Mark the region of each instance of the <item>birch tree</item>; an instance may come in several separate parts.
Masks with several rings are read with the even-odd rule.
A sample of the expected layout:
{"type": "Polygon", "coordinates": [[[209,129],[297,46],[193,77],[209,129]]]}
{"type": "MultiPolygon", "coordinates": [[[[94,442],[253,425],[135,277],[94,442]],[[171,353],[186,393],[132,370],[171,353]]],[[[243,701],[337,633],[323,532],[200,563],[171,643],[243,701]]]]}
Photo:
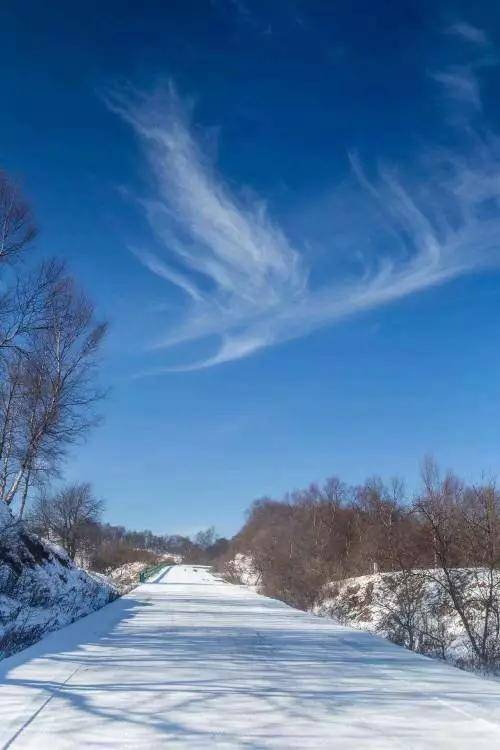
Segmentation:
{"type": "Polygon", "coordinates": [[[30,487],[56,472],[70,445],[84,436],[97,419],[94,407],[103,394],[95,385],[97,355],[106,330],[106,325],[95,320],[94,308],[59,261],[45,262],[33,269],[30,262],[31,244],[36,232],[31,213],[16,187],[0,171],[0,279],[2,286],[0,297],[0,500],[10,505],[19,498],[19,515],[23,513],[30,487]]]}

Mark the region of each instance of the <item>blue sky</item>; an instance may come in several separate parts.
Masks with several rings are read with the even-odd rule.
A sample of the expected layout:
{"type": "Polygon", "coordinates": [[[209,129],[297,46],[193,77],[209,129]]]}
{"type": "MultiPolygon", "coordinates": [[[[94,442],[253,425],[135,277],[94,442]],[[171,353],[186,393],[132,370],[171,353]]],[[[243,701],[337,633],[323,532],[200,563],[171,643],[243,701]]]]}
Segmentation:
{"type": "Polygon", "coordinates": [[[57,4],[5,2],[0,10],[0,73],[3,95],[0,137],[0,164],[21,181],[42,226],[36,253],[63,255],[112,325],[103,365],[103,381],[112,387],[103,425],[67,462],[66,477],[90,480],[106,502],[109,521],[166,533],[191,533],[212,523],[225,535],[236,531],[251,500],[265,494],[275,495],[336,473],[353,484],[372,474],[400,475],[414,488],[420,460],[426,452],[473,479],[499,470],[500,356],[497,345],[500,304],[500,136],[498,130],[500,10],[485,2],[273,2],[203,0],[124,7],[122,2],[57,4]]]}

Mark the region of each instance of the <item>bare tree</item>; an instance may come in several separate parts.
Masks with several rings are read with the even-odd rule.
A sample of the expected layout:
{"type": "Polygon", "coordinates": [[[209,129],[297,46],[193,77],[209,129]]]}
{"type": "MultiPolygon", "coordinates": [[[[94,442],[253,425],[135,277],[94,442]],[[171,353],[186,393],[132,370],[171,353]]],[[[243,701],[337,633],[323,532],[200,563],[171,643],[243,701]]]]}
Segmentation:
{"type": "Polygon", "coordinates": [[[32,241],[36,234],[36,229],[30,209],[22,197],[19,190],[7,176],[4,172],[0,170],[0,262],[12,260],[16,256],[32,241]]]}
{"type": "Polygon", "coordinates": [[[30,512],[30,524],[37,532],[61,545],[72,559],[81,551],[88,535],[88,527],[93,525],[99,521],[104,507],[103,502],[94,496],[89,483],[67,485],[53,496],[43,493],[38,496],[30,512]]]}
{"type": "Polygon", "coordinates": [[[204,550],[205,550],[212,546],[216,541],[218,537],[215,528],[213,526],[198,532],[195,537],[194,542],[196,544],[204,550]]]}
{"type": "Polygon", "coordinates": [[[38,325],[31,326],[11,350],[5,362],[3,387],[0,402],[0,414],[3,418],[0,430],[0,498],[9,505],[20,496],[20,516],[23,512],[28,490],[32,483],[55,472],[69,445],[83,437],[97,419],[93,408],[103,394],[94,384],[96,356],[106,330],[105,324],[96,322],[92,305],[78,289],[72,278],[65,274],[62,266],[51,266],[46,271],[38,325]]]}
{"type": "Polygon", "coordinates": [[[94,406],[103,394],[94,384],[96,357],[107,326],[96,321],[92,305],[78,289],[74,281],[66,272],[63,264],[55,261],[45,262],[33,271],[26,262],[12,263],[20,257],[29,258],[28,250],[36,232],[31,212],[16,186],[0,171],[0,265],[3,269],[2,288],[0,295],[0,499],[9,505],[19,498],[19,515],[22,516],[30,487],[55,474],[70,444],[83,437],[96,420],[94,406]]]}
{"type": "Polygon", "coordinates": [[[499,662],[500,654],[500,497],[493,482],[477,487],[467,487],[450,473],[441,480],[436,465],[426,461],[423,472],[424,494],[415,501],[415,507],[428,531],[429,544],[432,548],[436,567],[426,571],[426,575],[445,591],[462,624],[469,642],[472,658],[484,666],[499,662]]]}

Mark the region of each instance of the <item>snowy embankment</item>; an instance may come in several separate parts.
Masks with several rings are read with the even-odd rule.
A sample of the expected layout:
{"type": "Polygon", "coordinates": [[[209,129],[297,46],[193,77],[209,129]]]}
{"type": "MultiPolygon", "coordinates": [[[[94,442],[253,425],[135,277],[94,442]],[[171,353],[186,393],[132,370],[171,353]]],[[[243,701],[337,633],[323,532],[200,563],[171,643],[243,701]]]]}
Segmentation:
{"type": "Polygon", "coordinates": [[[7,506],[0,502],[0,660],[5,657],[37,641],[47,633],[63,626],[100,608],[118,596],[118,589],[104,576],[87,572],[75,566],[62,549],[41,539],[25,530],[23,524],[15,520],[7,506]]]}
{"type": "MultiPolygon", "coordinates": [[[[324,588],[322,599],[313,609],[316,614],[331,616],[343,624],[381,635],[394,642],[430,656],[441,658],[463,667],[472,666],[473,656],[464,625],[453,603],[443,571],[436,569],[372,574],[330,583],[324,588]]],[[[480,569],[453,569],[452,574],[461,591],[468,620],[475,630],[482,631],[483,624],[485,600],[488,595],[488,572],[480,569]]],[[[497,573],[496,587],[500,583],[497,573]]]]}
{"type": "Polygon", "coordinates": [[[260,575],[254,568],[252,562],[252,557],[241,553],[237,553],[234,558],[226,561],[223,566],[222,575],[228,582],[242,584],[257,592],[259,591],[260,575]]]}
{"type": "MultiPolygon", "coordinates": [[[[140,583],[140,574],[147,569],[152,567],[151,561],[137,561],[124,564],[116,568],[106,571],[107,576],[119,590],[121,594],[127,593],[140,583]]],[[[170,565],[178,564],[182,563],[182,557],[176,554],[164,553],[165,554],[159,555],[155,565],[161,564],[170,565]]]]}
{"type": "Polygon", "coordinates": [[[151,566],[151,562],[135,561],[137,562],[126,563],[107,572],[107,576],[117,587],[122,594],[132,590],[139,582],[139,576],[144,570],[151,566]]]}

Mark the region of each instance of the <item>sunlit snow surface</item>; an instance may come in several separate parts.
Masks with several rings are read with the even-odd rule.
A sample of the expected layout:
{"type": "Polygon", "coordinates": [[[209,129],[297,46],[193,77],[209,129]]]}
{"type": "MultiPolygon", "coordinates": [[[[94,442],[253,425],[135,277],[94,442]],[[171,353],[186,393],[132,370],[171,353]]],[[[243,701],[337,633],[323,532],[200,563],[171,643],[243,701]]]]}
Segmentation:
{"type": "Polygon", "coordinates": [[[379,748],[500,748],[500,685],[414,654],[367,633],[342,627],[329,620],[305,614],[241,587],[219,582],[202,567],[176,566],[95,613],[51,635],[34,646],[0,663],[0,747],[9,748],[181,748],[379,748]]]}

